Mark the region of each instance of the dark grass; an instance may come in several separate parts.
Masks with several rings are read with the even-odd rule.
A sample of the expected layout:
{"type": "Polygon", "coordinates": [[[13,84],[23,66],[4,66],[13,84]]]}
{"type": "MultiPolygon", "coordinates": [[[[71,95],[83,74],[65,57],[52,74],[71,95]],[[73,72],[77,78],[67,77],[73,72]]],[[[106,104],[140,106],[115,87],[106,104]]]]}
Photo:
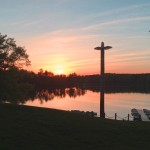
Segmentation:
{"type": "Polygon", "coordinates": [[[63,150],[105,150],[133,150],[150,149],[150,123],[146,122],[138,122],[116,121],[111,120],[96,118],[92,118],[64,111],[42,108],[32,107],[26,106],[22,106],[7,104],[0,104],[0,150],[63,150]]]}

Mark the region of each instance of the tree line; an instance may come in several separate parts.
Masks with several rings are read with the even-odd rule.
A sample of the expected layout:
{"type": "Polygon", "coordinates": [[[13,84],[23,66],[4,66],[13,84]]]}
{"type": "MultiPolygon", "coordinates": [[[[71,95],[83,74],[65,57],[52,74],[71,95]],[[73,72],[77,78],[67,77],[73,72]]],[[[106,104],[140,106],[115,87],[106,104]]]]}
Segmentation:
{"type": "MultiPolygon", "coordinates": [[[[40,74],[40,75],[33,72],[30,72],[26,70],[21,69],[11,69],[7,70],[0,70],[0,99],[7,99],[11,100],[11,98],[19,101],[21,99],[29,99],[29,95],[31,97],[35,97],[36,93],[43,91],[52,91],[58,89],[62,89],[59,91],[63,91],[67,88],[72,89],[75,87],[79,89],[86,90],[90,90],[94,92],[100,92],[102,88],[101,79],[102,81],[102,79],[100,75],[88,75],[82,76],[75,74],[71,74],[68,76],[61,75],[51,76],[40,74]]],[[[105,74],[105,87],[104,89],[106,93],[115,93],[122,92],[120,93],[127,92],[133,92],[150,93],[150,74],[105,74]]]]}

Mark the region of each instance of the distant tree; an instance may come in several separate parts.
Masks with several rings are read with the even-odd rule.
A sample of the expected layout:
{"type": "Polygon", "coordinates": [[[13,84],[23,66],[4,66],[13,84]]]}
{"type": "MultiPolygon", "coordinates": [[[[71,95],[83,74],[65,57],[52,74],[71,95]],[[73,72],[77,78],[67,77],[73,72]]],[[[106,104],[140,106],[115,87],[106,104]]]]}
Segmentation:
{"type": "Polygon", "coordinates": [[[1,35],[1,32],[0,35],[0,69],[5,70],[15,67],[20,68],[22,68],[23,65],[27,65],[26,66],[30,65],[31,61],[30,63],[28,56],[29,57],[24,47],[17,46],[16,43],[13,38],[6,37],[8,36],[6,35],[1,35]]]}
{"type": "Polygon", "coordinates": [[[53,76],[54,76],[53,72],[52,72],[45,70],[44,75],[52,77],[53,76]]]}
{"type": "Polygon", "coordinates": [[[43,71],[44,73],[43,69],[39,69],[38,75],[43,75],[43,71]]]}
{"type": "Polygon", "coordinates": [[[53,72],[51,72],[46,70],[44,71],[43,69],[39,69],[38,75],[46,76],[53,77],[54,76],[53,72]]]}
{"type": "Polygon", "coordinates": [[[77,77],[78,76],[75,72],[70,74],[69,75],[68,77],[77,77]]]}
{"type": "Polygon", "coordinates": [[[44,75],[48,76],[48,72],[49,71],[45,70],[44,75]]]}

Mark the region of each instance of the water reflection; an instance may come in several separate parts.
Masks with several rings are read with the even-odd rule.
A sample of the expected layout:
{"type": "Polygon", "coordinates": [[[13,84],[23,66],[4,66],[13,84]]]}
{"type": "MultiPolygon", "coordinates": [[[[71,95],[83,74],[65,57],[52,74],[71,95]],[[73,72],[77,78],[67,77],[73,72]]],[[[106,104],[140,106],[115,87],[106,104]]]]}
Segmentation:
{"type": "MultiPolygon", "coordinates": [[[[40,104],[44,104],[42,103],[50,101],[57,97],[58,98],[62,98],[60,99],[67,97],[65,96],[69,96],[71,98],[75,98],[79,96],[84,96],[86,94],[87,90],[79,88],[68,88],[64,89],[57,89],[49,91],[47,90],[38,91],[35,96],[35,99],[38,99],[40,102],[40,104]]],[[[101,117],[105,118],[105,105],[104,94],[105,96],[104,90],[101,90],[100,95],[100,117],[101,117]]]]}
{"type": "Polygon", "coordinates": [[[104,97],[104,93],[103,89],[100,93],[100,117],[106,118],[105,117],[105,104],[104,97]]]}
{"type": "Polygon", "coordinates": [[[22,95],[24,94],[15,93],[14,91],[8,91],[8,93],[4,92],[0,92],[0,102],[8,102],[12,103],[29,105],[34,106],[53,108],[57,109],[68,110],[92,111],[94,111],[95,112],[102,117],[112,116],[116,113],[120,116],[124,117],[125,116],[130,112],[132,108],[146,109],[150,109],[150,94],[144,94],[148,92],[147,91],[138,93],[134,91],[131,91],[127,93],[120,91],[118,94],[116,91],[112,92],[106,90],[105,92],[102,90],[94,90],[97,88],[90,88],[90,90],[88,90],[84,88],[77,88],[73,87],[75,88],[57,89],[46,90],[36,91],[31,91],[33,92],[22,95]]]}
{"type": "Polygon", "coordinates": [[[67,97],[65,96],[69,96],[71,98],[76,98],[76,97],[85,95],[87,90],[85,89],[79,88],[75,88],[74,86],[74,88],[58,89],[45,90],[35,91],[31,91],[33,92],[26,94],[22,94],[20,97],[20,94],[16,93],[13,91],[15,93],[12,95],[9,94],[9,90],[7,94],[5,93],[0,93],[0,102],[7,102],[19,104],[23,104],[30,100],[33,101],[36,99],[39,99],[41,103],[50,101],[54,99],[56,97],[61,99],[67,97]]]}
{"type": "Polygon", "coordinates": [[[43,101],[48,102],[46,101],[52,100],[56,97],[61,98],[66,98],[64,97],[68,96],[72,98],[76,98],[78,96],[82,96],[86,94],[86,90],[85,89],[77,88],[65,88],[67,89],[62,89],[46,90],[38,91],[35,96],[35,99],[39,99],[41,102],[42,103],[43,101]]]}

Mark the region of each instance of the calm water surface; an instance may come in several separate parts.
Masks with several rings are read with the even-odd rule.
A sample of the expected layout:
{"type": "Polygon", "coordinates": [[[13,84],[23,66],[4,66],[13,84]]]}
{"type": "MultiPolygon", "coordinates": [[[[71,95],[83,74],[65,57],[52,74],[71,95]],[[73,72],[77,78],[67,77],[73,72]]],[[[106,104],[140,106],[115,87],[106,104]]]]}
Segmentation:
{"type": "MultiPolygon", "coordinates": [[[[65,96],[58,96],[50,95],[53,96],[52,100],[48,100],[46,101],[38,98],[34,100],[35,101],[30,100],[25,103],[25,105],[35,106],[42,107],[58,109],[65,110],[73,110],[88,111],[92,111],[97,112],[98,116],[100,115],[100,92],[94,92],[87,90],[86,91],[83,95],[81,94],[78,95],[73,97],[66,94],[65,96]]],[[[144,109],[142,108],[149,109],[150,109],[150,94],[136,93],[110,93],[112,94],[105,93],[105,106],[104,106],[106,117],[113,117],[115,113],[122,118],[117,118],[120,119],[126,117],[127,115],[131,113],[131,109],[133,108],[144,109]]],[[[130,118],[131,120],[133,119],[131,118],[130,118]]]]}

